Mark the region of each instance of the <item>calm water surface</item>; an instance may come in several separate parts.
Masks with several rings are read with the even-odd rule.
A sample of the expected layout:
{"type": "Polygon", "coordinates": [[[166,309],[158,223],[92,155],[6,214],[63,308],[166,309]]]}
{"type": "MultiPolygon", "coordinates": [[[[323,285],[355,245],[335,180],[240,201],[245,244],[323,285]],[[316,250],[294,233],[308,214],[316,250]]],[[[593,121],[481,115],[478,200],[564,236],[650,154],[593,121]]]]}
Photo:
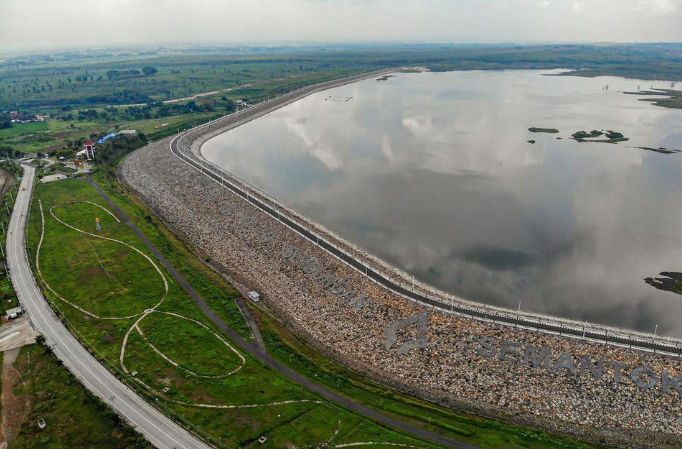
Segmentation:
{"type": "Polygon", "coordinates": [[[385,260],[446,291],[481,302],[532,311],[650,331],[657,322],[664,333],[682,337],[682,296],[648,286],[642,279],[666,271],[682,271],[682,154],[665,155],[635,148],[639,146],[682,149],[682,112],[650,105],[622,91],[670,86],[670,82],[639,81],[608,77],[590,78],[544,76],[536,71],[401,74],[382,83],[372,79],[315,94],[206,142],[202,152],[207,158],[385,260]],[[581,143],[568,139],[573,131],[599,129],[621,131],[630,141],[617,144],[581,143]],[[558,128],[559,134],[532,134],[527,129],[532,126],[558,128]]]}

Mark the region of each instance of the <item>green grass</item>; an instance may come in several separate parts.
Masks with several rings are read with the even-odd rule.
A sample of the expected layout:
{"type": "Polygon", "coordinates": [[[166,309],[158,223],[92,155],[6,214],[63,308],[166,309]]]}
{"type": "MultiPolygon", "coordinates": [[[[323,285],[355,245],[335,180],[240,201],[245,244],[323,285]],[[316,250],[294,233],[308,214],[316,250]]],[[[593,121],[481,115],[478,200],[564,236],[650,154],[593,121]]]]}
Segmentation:
{"type": "Polygon", "coordinates": [[[208,330],[193,322],[171,315],[160,313],[154,313],[140,323],[141,329],[147,338],[155,347],[175,361],[182,367],[201,375],[216,376],[226,374],[239,367],[241,363],[239,356],[208,330]],[[207,348],[198,352],[197,348],[207,348]]]}
{"type": "MultiPolygon", "coordinates": [[[[163,281],[152,265],[140,254],[121,244],[106,240],[90,237],[67,228],[48,214],[55,201],[49,197],[45,199],[46,229],[40,263],[44,279],[58,292],[68,292],[68,300],[101,317],[127,316],[139,313],[159,302],[165,293],[163,281]]],[[[109,238],[123,237],[128,228],[97,207],[86,203],[57,204],[51,212],[67,223],[85,231],[109,238]],[[100,218],[103,229],[97,233],[95,226],[95,218],[100,218]]]]}
{"type": "MultiPolygon", "coordinates": [[[[161,222],[143,205],[129,194],[125,190],[115,179],[112,173],[102,170],[92,176],[112,199],[131,219],[136,225],[188,281],[209,305],[218,316],[241,336],[247,339],[251,339],[250,331],[234,301],[241,294],[222,277],[214,271],[208,268],[190,249],[171,233],[165,225],[161,222]]],[[[201,258],[207,262],[206,257],[201,258]]]]}
{"type": "MultiPolygon", "coordinates": [[[[396,443],[417,444],[421,447],[435,447],[377,425],[332,404],[312,402],[297,402],[274,405],[266,404],[283,401],[317,401],[318,397],[245,354],[246,361],[239,371],[227,377],[208,378],[194,376],[181,367],[206,375],[217,375],[234,370],[242,361],[210,332],[193,322],[161,313],[151,313],[139,323],[145,335],[161,352],[181,366],[174,366],[156,352],[134,330],[130,335],[125,357],[125,367],[138,372],[137,377],[152,389],[139,389],[173,417],[219,447],[233,447],[246,444],[266,432],[270,438],[265,447],[282,447],[285,443],[305,447],[313,447],[333,434],[340,419],[344,427],[364,429],[352,436],[363,441],[371,438],[396,443]],[[237,406],[256,404],[260,406],[245,408],[209,409],[179,404],[172,401],[237,406]],[[170,388],[166,394],[158,393],[164,388],[170,388]]],[[[76,233],[47,215],[45,243],[40,255],[50,262],[50,282],[59,293],[70,300],[75,298],[91,307],[99,307],[107,288],[120,293],[111,297],[121,311],[138,310],[144,298],[158,294],[157,276],[151,276],[146,263],[142,257],[127,258],[113,247],[98,247],[98,257],[82,248],[96,245],[96,239],[76,233]],[[82,277],[76,282],[73,273],[81,273],[96,266],[107,268],[112,276],[82,277]],[[130,279],[135,287],[129,291],[120,286],[130,279]],[[147,277],[154,281],[146,284],[147,277]]],[[[147,235],[182,272],[191,275],[190,282],[208,298],[209,303],[223,305],[219,312],[231,323],[239,322],[245,328],[241,314],[233,304],[234,288],[224,293],[220,287],[226,282],[206,275],[207,268],[188,253],[176,252],[175,247],[183,247],[161,230],[161,226],[110,186],[106,185],[122,208],[137,222],[147,235]],[[233,306],[236,313],[227,315],[233,306]]],[[[47,293],[56,311],[80,339],[111,369],[135,388],[142,388],[118,366],[119,354],[125,334],[135,319],[101,320],[87,316],[47,293]]],[[[44,209],[70,201],[85,200],[103,204],[93,187],[78,179],[37,185],[28,228],[28,249],[31,259],[35,252],[40,226],[38,199],[42,200],[44,209]]],[[[165,301],[158,309],[196,319],[223,338],[227,338],[206,319],[195,304],[164,271],[169,283],[169,292],[165,301]]],[[[94,227],[94,213],[101,218],[109,216],[91,205],[79,203],[55,208],[67,223],[87,230],[94,227]]],[[[102,235],[124,241],[148,253],[130,229],[108,218],[103,221],[102,235]]]]}
{"type": "Polygon", "coordinates": [[[11,128],[0,129],[0,138],[9,137],[32,133],[47,131],[48,127],[47,122],[30,122],[32,123],[20,124],[13,124],[11,128]]]}
{"type": "Polygon", "coordinates": [[[137,434],[114,413],[97,398],[88,393],[67,370],[61,366],[45,345],[31,345],[22,348],[13,366],[21,373],[21,381],[15,386],[14,393],[29,401],[28,415],[15,440],[11,441],[9,446],[14,449],[55,449],[68,448],[91,449],[146,449],[152,446],[137,434]],[[39,431],[37,424],[38,419],[44,419],[48,426],[44,429],[39,431]]]}

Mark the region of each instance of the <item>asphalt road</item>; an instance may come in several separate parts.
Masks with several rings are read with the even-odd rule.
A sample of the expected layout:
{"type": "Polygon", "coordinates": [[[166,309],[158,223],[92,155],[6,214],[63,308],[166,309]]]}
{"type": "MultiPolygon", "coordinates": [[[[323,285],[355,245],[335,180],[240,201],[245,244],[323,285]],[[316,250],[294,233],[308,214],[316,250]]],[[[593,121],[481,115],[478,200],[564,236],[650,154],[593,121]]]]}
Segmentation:
{"type": "Polygon", "coordinates": [[[162,449],[207,449],[211,447],[194,436],[153,407],[113,375],[89,353],[67,329],[55,315],[36,284],[27,257],[25,247],[25,231],[35,173],[35,168],[24,165],[24,174],[11,218],[7,239],[7,258],[11,278],[20,303],[27,312],[34,327],[42,334],[54,353],[85,387],[102,400],[157,448],[162,449]]]}

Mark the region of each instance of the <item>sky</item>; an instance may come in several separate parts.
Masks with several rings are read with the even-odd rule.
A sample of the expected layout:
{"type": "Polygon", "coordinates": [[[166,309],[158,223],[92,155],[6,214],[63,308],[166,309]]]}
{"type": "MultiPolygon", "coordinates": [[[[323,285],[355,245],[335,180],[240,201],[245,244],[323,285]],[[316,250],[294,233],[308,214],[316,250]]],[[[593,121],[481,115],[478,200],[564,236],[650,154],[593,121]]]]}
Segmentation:
{"type": "Polygon", "coordinates": [[[421,43],[653,42],[682,41],[682,0],[221,0],[0,0],[0,52],[59,47],[95,47],[177,43],[246,44],[388,42],[421,43]]]}

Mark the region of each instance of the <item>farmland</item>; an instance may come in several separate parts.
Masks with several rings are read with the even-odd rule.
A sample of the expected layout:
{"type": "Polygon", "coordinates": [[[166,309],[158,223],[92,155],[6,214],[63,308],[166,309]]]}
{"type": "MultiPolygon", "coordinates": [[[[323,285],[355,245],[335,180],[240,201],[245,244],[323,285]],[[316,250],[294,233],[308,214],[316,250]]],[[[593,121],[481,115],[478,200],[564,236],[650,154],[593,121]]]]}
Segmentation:
{"type": "MultiPolygon", "coordinates": [[[[0,63],[0,114],[17,109],[25,116],[41,113],[51,116],[46,123],[15,124],[12,128],[0,130],[0,149],[24,152],[50,152],[76,149],[85,138],[101,136],[120,129],[136,129],[153,139],[168,135],[162,128],[185,129],[210,118],[234,111],[238,102],[253,103],[306,85],[381,68],[419,65],[435,71],[458,70],[542,69],[565,68],[570,75],[588,76],[611,75],[649,79],[682,80],[682,51],[678,44],[599,46],[575,45],[513,46],[509,45],[485,46],[351,46],[331,51],[322,47],[244,48],[200,48],[169,53],[164,51],[126,52],[88,52],[81,54],[24,55],[6,59],[0,63]]],[[[677,102],[663,102],[666,107],[677,107],[677,102]]]]}

